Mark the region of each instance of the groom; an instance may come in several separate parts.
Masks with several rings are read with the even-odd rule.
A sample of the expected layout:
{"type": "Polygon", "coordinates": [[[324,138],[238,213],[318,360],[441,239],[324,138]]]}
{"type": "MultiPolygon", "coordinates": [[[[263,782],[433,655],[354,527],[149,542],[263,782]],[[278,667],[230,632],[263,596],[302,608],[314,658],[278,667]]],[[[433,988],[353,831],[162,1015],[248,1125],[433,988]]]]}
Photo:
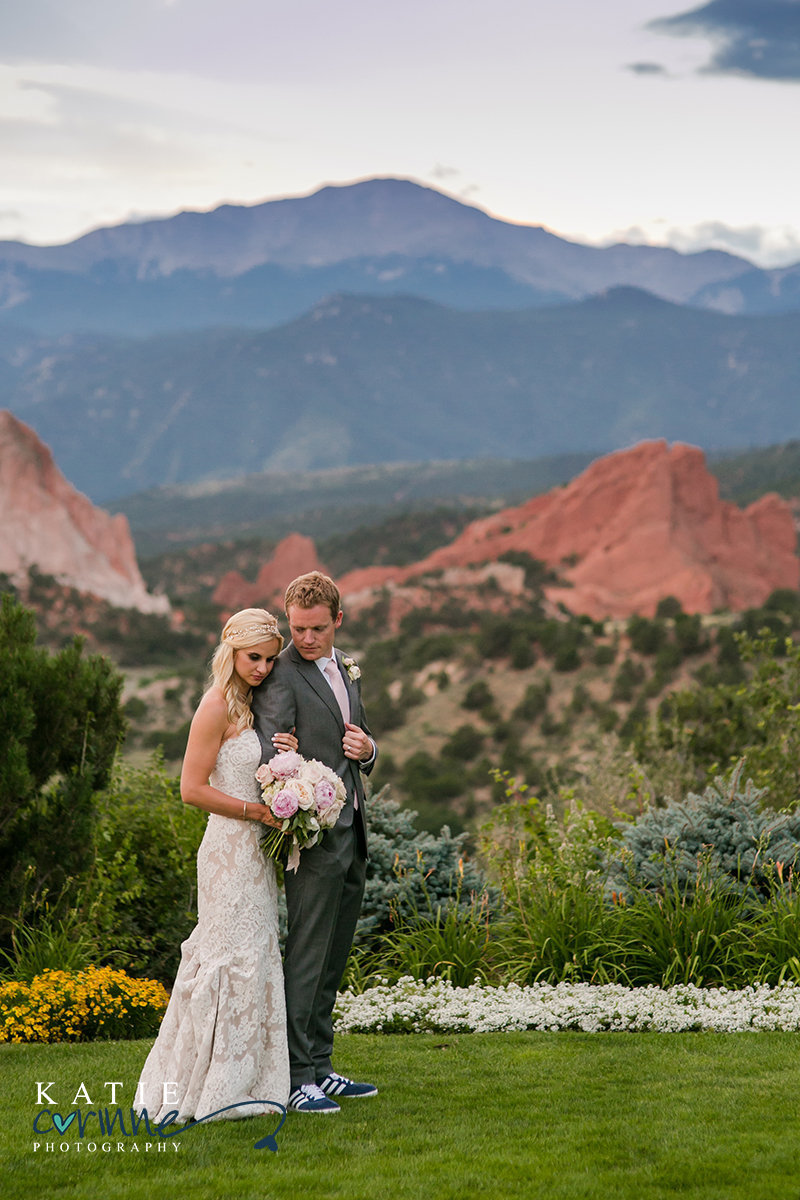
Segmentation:
{"type": "Polygon", "coordinates": [[[302,1112],[327,1113],[340,1111],[336,1098],[374,1096],[378,1088],[340,1076],[332,1069],[333,1026],[332,1011],[354,935],[364,891],[367,852],[364,785],[360,774],[371,771],[378,749],[370,737],[361,700],[358,666],[334,649],[334,636],[342,621],[339,591],[332,579],[317,571],[295,579],[286,590],[285,607],[292,641],[276,661],[267,686],[255,689],[251,706],[266,761],[273,755],[272,734],[294,730],[302,756],[319,760],[339,773],[347,789],[347,801],[334,828],[326,832],[321,844],[302,851],[297,872],[285,871],[288,926],[284,963],[291,1084],[289,1107],[302,1112]]]}

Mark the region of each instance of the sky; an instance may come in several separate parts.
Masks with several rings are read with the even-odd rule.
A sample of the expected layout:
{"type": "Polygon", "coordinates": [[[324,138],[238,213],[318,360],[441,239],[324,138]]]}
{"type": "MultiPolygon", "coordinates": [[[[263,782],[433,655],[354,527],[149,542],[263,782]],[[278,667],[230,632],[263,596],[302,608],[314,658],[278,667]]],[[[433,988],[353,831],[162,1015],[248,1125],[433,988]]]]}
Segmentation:
{"type": "Polygon", "coordinates": [[[728,249],[766,267],[800,262],[800,169],[797,145],[800,104],[800,0],[716,0],[689,7],[675,0],[323,0],[1,0],[0,34],[0,238],[47,244],[65,242],[101,225],[314,192],[322,185],[383,176],[415,179],[515,223],[541,225],[571,240],[605,245],[618,241],[670,245],[681,250],[728,249]]]}

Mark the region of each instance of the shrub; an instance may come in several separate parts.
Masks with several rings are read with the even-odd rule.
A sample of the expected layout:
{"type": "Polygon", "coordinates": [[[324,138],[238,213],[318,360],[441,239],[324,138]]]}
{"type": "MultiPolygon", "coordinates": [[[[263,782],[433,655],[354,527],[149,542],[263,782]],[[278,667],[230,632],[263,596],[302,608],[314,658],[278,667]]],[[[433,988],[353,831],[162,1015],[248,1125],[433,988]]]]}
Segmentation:
{"type": "Polygon", "coordinates": [[[479,632],[476,639],[476,644],[479,655],[483,658],[494,659],[500,658],[509,654],[514,635],[512,622],[506,617],[490,613],[482,614],[479,632]]]}
{"type": "Polygon", "coordinates": [[[669,595],[661,599],[658,603],[656,610],[656,618],[674,618],[684,611],[680,602],[676,597],[669,595]]]}
{"type": "Polygon", "coordinates": [[[615,701],[632,701],[636,686],[643,681],[645,673],[643,665],[625,657],[617,672],[612,689],[611,699],[615,701]]]}
{"type": "Polygon", "coordinates": [[[470,711],[482,711],[494,709],[494,698],[491,690],[485,680],[479,679],[470,685],[466,692],[462,701],[462,707],[470,711]]]}
{"type": "Polygon", "coordinates": [[[782,645],[783,654],[777,654],[778,644],[767,631],[752,639],[743,633],[736,634],[736,643],[747,673],[747,687],[738,682],[702,684],[672,693],[661,705],[649,747],[637,740],[639,756],[659,757],[679,747],[688,755],[700,782],[732,767],[742,756],[747,759],[748,772],[755,786],[769,788],[770,803],[780,807],[796,805],[800,789],[800,647],[787,639],[782,645]]]}
{"type": "Polygon", "coordinates": [[[557,649],[553,659],[553,666],[555,670],[565,673],[570,672],[579,668],[581,664],[581,659],[577,642],[566,642],[557,649]]]}
{"type": "Polygon", "coordinates": [[[709,645],[709,638],[702,625],[700,614],[688,614],[682,613],[675,616],[674,629],[675,641],[684,656],[697,654],[707,649],[709,645]]]}
{"type": "Polygon", "coordinates": [[[55,655],[37,646],[34,616],[6,594],[0,608],[0,764],[0,912],[24,917],[25,911],[43,892],[60,893],[68,901],[69,880],[83,871],[91,860],[95,820],[94,795],[106,784],[126,724],[119,704],[123,680],[108,660],[96,655],[84,657],[80,638],[55,655]]]}
{"type": "Polygon", "coordinates": [[[413,804],[419,802],[440,803],[460,795],[464,789],[464,776],[458,765],[451,760],[437,761],[428,751],[418,751],[407,759],[402,768],[400,782],[403,791],[413,804]]]}
{"type": "Polygon", "coordinates": [[[623,893],[633,884],[664,892],[673,885],[682,894],[692,891],[702,877],[723,885],[725,891],[741,894],[750,889],[763,896],[770,894],[778,881],[775,864],[781,862],[780,874],[788,876],[800,859],[800,813],[777,815],[761,806],[765,791],[755,787],[749,778],[742,789],[740,783],[743,766],[741,762],[727,778],[718,778],[699,795],[691,792],[685,800],[662,807],[650,807],[632,823],[622,827],[621,846],[607,859],[611,875],[609,887],[623,893]]]}
{"type": "Polygon", "coordinates": [[[166,773],[161,756],[156,754],[142,768],[119,762],[107,789],[98,798],[99,827],[94,865],[84,885],[93,913],[93,930],[98,957],[120,950],[131,970],[149,972],[170,983],[178,966],[181,942],[189,935],[196,921],[196,854],[206,826],[206,813],[181,802],[177,780],[166,773]]]}
{"type": "Polygon", "coordinates": [[[593,661],[596,666],[607,666],[613,663],[617,656],[617,649],[615,645],[608,643],[600,643],[595,648],[593,656],[593,661]]]}
{"type": "Polygon", "coordinates": [[[145,745],[161,752],[164,758],[172,760],[181,759],[185,751],[191,722],[187,720],[176,730],[158,729],[149,731],[143,739],[145,745]]]}
{"type": "Polygon", "coordinates": [[[513,711],[514,718],[530,722],[537,720],[546,711],[551,687],[549,679],[545,679],[543,683],[533,683],[528,686],[522,699],[513,711]]]}
{"type": "Polygon", "coordinates": [[[644,698],[640,697],[631,707],[627,715],[619,728],[619,734],[620,740],[626,743],[632,742],[646,725],[648,720],[648,712],[644,698]]]}
{"type": "Polygon", "coordinates": [[[442,755],[458,762],[470,762],[480,753],[483,742],[483,736],[475,726],[467,724],[462,724],[454,730],[442,749],[442,755]]]}
{"type": "Polygon", "coordinates": [[[536,652],[531,638],[526,633],[518,633],[512,637],[509,648],[511,667],[516,670],[523,670],[533,665],[536,660],[536,652]]]}
{"type": "Polygon", "coordinates": [[[633,649],[639,654],[652,655],[657,653],[665,643],[667,639],[667,631],[663,620],[650,620],[646,617],[635,615],[630,618],[627,625],[627,633],[633,649]]]}
{"type": "Polygon", "coordinates": [[[392,699],[388,691],[385,688],[370,697],[369,710],[370,727],[376,736],[394,729],[400,728],[405,722],[407,714],[403,706],[392,699]]]}
{"type": "Polygon", "coordinates": [[[386,787],[369,799],[369,856],[365,894],[357,932],[357,942],[363,944],[391,929],[398,914],[423,911],[430,904],[434,911],[458,895],[461,903],[469,905],[472,896],[482,894],[486,888],[486,880],[482,871],[465,855],[465,834],[453,836],[446,825],[437,836],[416,828],[416,813],[401,806],[386,787]]]}
{"type": "Polygon", "coordinates": [[[775,611],[785,614],[791,619],[792,627],[796,629],[800,627],[800,592],[794,589],[782,588],[773,591],[764,603],[763,608],[768,611],[775,611]]]}
{"type": "Polygon", "coordinates": [[[681,646],[676,641],[667,641],[658,649],[655,660],[656,675],[666,676],[670,674],[682,664],[684,656],[681,646]]]}

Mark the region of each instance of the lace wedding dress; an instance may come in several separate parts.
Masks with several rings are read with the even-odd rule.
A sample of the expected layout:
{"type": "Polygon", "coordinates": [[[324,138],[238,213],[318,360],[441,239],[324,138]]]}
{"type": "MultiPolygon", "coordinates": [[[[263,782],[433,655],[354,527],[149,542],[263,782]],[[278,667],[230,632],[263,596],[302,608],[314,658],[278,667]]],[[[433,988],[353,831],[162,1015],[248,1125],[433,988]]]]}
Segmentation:
{"type": "MultiPolygon", "coordinates": [[[[136,1094],[136,1108],[146,1108],[151,1121],[162,1119],[168,1112],[178,1110],[180,1119],[204,1117],[230,1105],[259,1101],[220,1114],[221,1118],[245,1117],[275,1110],[268,1101],[286,1105],[290,1089],[283,978],[278,939],[277,892],[274,866],[259,847],[261,824],[211,814],[198,853],[198,924],[181,948],[181,960],[168,1007],[156,1041],[146,1061],[136,1094]]],[[[262,756],[257,733],[249,729],[221,746],[210,782],[221,791],[243,800],[256,801],[261,797],[254,775],[262,756]]]]}

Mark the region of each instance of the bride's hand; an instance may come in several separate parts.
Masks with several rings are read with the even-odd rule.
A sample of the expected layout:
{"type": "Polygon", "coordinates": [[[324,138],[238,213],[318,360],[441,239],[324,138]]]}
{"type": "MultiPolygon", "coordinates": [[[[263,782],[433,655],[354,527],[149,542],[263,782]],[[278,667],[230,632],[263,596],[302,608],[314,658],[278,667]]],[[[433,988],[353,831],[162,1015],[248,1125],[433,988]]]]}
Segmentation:
{"type": "Polygon", "coordinates": [[[285,733],[281,732],[276,732],[272,738],[272,742],[276,749],[281,752],[288,751],[297,751],[299,743],[293,733],[289,732],[285,733]]]}
{"type": "Polygon", "coordinates": [[[282,826],[282,822],[276,819],[266,804],[249,804],[247,815],[249,819],[253,819],[270,828],[280,829],[282,826]]]}

